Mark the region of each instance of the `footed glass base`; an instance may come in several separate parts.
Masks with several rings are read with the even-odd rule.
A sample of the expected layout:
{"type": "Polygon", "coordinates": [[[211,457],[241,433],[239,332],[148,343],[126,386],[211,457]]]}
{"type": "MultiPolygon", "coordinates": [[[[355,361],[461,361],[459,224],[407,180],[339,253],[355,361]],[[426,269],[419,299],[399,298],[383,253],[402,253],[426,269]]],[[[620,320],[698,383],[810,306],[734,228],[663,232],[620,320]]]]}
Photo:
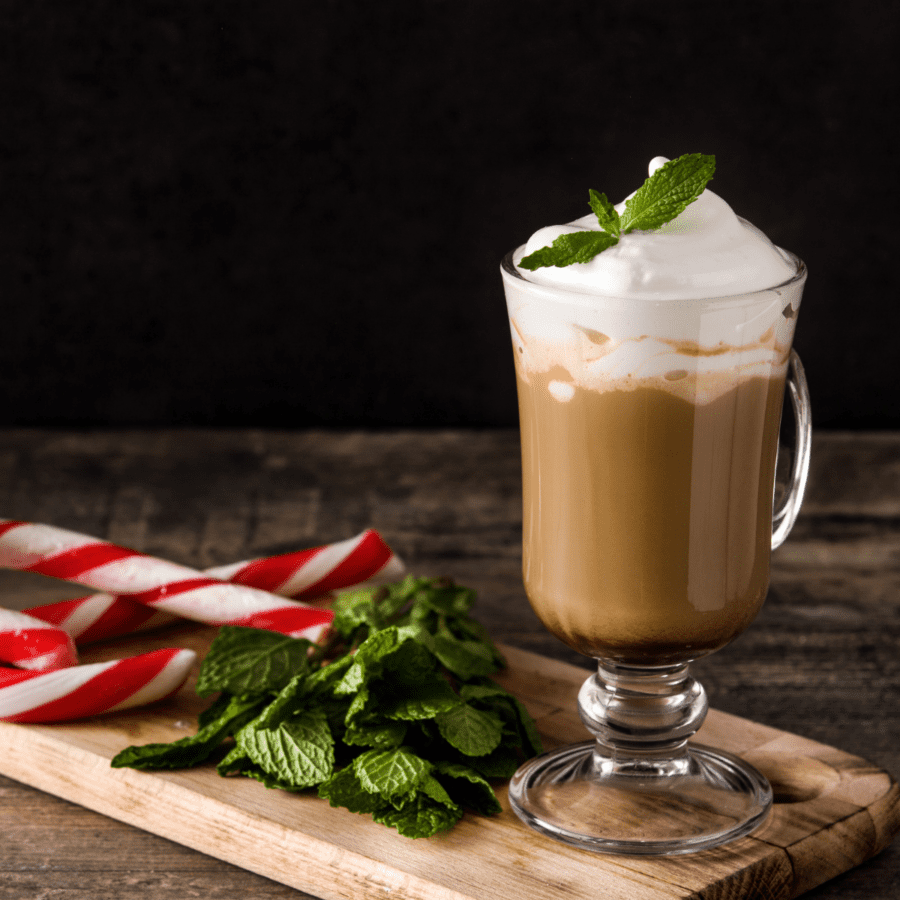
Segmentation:
{"type": "Polygon", "coordinates": [[[600,755],[595,740],[554,750],[530,760],[519,769],[510,783],[509,794],[513,809],[526,824],[544,834],[571,845],[598,852],[634,855],[677,855],[714,847],[750,833],[764,821],[772,805],[772,791],[767,781],[756,769],[728,753],[693,744],[679,759],[659,760],[633,758],[619,762],[600,755]]]}

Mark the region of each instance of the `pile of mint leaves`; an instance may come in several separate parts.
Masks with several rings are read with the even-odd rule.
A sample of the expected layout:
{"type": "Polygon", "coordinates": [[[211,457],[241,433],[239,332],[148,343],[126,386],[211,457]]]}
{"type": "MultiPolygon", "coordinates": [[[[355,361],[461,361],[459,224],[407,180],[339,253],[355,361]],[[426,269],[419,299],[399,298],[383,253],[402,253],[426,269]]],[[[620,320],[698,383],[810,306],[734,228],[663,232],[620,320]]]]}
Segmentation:
{"type": "Polygon", "coordinates": [[[503,656],[470,613],[476,593],[449,580],[408,577],[397,584],[353,590],[338,595],[333,604],[335,616],[328,637],[318,644],[265,630],[222,626],[202,664],[197,685],[199,696],[219,695],[200,716],[198,733],[171,743],[127,747],[112,760],[112,766],[147,770],[187,768],[218,759],[217,770],[221,776],[246,776],[287,792],[314,789],[333,806],[365,814],[411,838],[430,836],[453,827],[466,810],[486,816],[501,811],[489,779],[509,779],[522,760],[542,751],[535,724],[521,702],[489,677],[505,666],[503,656]]]}

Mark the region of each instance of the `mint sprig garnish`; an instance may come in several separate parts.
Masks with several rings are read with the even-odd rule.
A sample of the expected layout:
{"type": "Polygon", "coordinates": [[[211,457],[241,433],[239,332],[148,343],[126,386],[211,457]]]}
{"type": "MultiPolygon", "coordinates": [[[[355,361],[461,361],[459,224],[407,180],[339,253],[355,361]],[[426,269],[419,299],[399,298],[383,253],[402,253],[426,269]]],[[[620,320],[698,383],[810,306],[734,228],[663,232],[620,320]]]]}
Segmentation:
{"type": "Polygon", "coordinates": [[[554,266],[562,267],[577,263],[584,263],[589,261],[602,251],[618,243],[619,235],[602,231],[579,231],[560,235],[550,246],[539,249],[520,261],[519,266],[531,270],[541,267],[554,266]]]}
{"type": "Polygon", "coordinates": [[[674,219],[699,197],[715,173],[715,156],[699,154],[687,154],[668,162],[658,169],[626,203],[621,225],[622,233],[628,233],[634,230],[654,230],[674,219]]]}
{"type": "Polygon", "coordinates": [[[505,665],[502,655],[470,613],[475,593],[450,581],[410,577],[395,585],[345,592],[335,600],[331,636],[321,645],[252,628],[222,627],[203,662],[197,688],[201,696],[218,691],[220,696],[200,717],[198,734],[171,743],[127,747],[112,760],[113,767],[171,769],[195,766],[217,757],[219,775],[252,777],[268,787],[291,791],[314,789],[333,805],[369,816],[409,837],[429,836],[452,827],[467,809],[484,816],[501,810],[488,778],[509,778],[522,760],[542,751],[535,724],[520,701],[488,677],[505,665]]]}
{"type": "Polygon", "coordinates": [[[589,193],[589,205],[596,216],[602,228],[611,236],[618,237],[621,231],[621,225],[619,215],[615,208],[606,195],[591,189],[589,193]]]}
{"type": "Polygon", "coordinates": [[[699,197],[715,173],[715,156],[701,154],[687,154],[666,163],[653,173],[626,203],[621,217],[604,193],[590,189],[589,204],[597,218],[601,231],[577,231],[561,235],[549,246],[540,249],[523,258],[519,263],[520,267],[530,270],[549,266],[564,267],[576,263],[588,262],[600,253],[618,243],[621,235],[637,230],[650,231],[657,229],[674,219],[699,197]]]}

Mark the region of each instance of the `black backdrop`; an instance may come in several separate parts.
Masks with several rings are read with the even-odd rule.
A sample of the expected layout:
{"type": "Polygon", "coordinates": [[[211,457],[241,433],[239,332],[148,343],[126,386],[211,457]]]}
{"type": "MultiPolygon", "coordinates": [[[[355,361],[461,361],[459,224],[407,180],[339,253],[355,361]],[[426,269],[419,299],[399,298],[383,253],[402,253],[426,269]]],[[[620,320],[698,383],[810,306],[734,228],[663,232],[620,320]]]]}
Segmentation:
{"type": "Polygon", "coordinates": [[[0,424],[277,426],[513,425],[516,417],[512,361],[498,268],[500,256],[540,226],[582,215],[589,186],[619,199],[643,180],[650,157],[700,151],[717,155],[714,189],[777,242],[804,257],[811,273],[796,339],[810,379],[819,428],[897,428],[898,218],[896,147],[898,19],[891,2],[652,2],[648,0],[419,0],[309,2],[17,0],[0,4],[0,110],[0,424]]]}

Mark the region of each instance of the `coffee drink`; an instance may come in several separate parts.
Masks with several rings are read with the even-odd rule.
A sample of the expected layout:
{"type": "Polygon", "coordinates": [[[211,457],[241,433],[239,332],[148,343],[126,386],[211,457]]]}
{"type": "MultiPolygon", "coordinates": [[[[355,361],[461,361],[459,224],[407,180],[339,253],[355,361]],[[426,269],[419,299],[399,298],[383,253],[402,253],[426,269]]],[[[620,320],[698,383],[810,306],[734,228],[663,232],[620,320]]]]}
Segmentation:
{"type": "Polygon", "coordinates": [[[785,539],[800,506],[809,458],[809,400],[801,365],[791,346],[806,273],[803,263],[738,216],[705,186],[712,173],[711,158],[694,153],[671,162],[656,158],[643,188],[614,208],[596,190],[589,193],[592,216],[540,230],[502,262],[518,389],[523,473],[523,575],[527,596],[544,625],[565,644],[597,660],[597,673],[586,680],[578,694],[579,717],[595,739],[554,749],[521,765],[509,785],[510,806],[530,827],[557,839],[589,850],[646,855],[680,853],[712,847],[748,833],[764,820],[773,798],[764,777],[736,757],[692,742],[707,712],[706,694],[688,672],[690,661],[719,649],[743,631],[758,613],[768,590],[771,549],[785,539]],[[786,386],[790,388],[797,438],[790,476],[773,514],[779,429],[786,386]]]}
{"type": "MultiPolygon", "coordinates": [[[[524,270],[516,262],[566,229],[544,228],[502,265],[515,356],[523,462],[523,571],[527,596],[545,625],[564,642],[588,655],[636,665],[676,663],[712,653],[739,634],[756,616],[768,590],[776,455],[786,373],[805,275],[802,263],[735,215],[723,200],[707,190],[672,223],[654,232],[623,235],[618,244],[586,264],[524,270]]],[[[597,227],[586,218],[567,227],[597,227]]]]}
{"type": "Polygon", "coordinates": [[[583,654],[635,664],[686,660],[716,650],[741,632],[757,614],[768,588],[775,453],[782,403],[784,376],[744,378],[708,404],[697,404],[655,386],[599,392],[578,386],[562,391],[564,372],[518,373],[524,495],[523,566],[526,593],[548,630],[583,654]]]}
{"type": "Polygon", "coordinates": [[[792,284],[746,297],[697,300],[662,306],[569,295],[530,283],[511,267],[504,267],[515,351],[523,466],[523,571],[527,597],[548,629],[579,652],[631,664],[678,662],[711,653],[738,635],[756,616],[768,589],[776,453],[787,363],[800,289],[792,284]],[[715,335],[715,342],[702,345],[696,335],[715,335]]]}

